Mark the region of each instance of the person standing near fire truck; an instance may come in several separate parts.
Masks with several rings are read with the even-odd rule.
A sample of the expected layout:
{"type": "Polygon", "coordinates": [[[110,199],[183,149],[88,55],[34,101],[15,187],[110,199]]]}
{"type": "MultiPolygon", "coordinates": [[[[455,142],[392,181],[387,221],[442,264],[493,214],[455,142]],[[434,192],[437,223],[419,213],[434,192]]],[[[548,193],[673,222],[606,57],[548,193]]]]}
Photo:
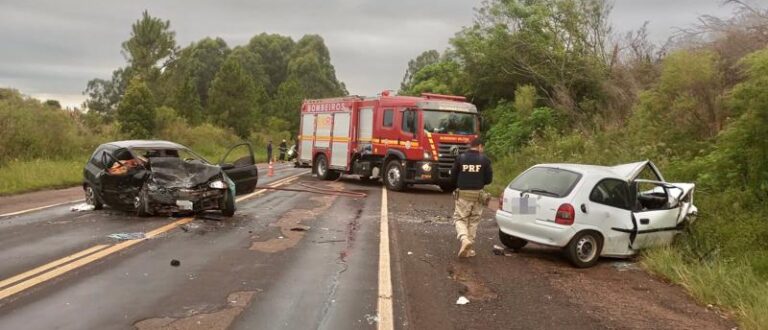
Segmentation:
{"type": "Polygon", "coordinates": [[[493,173],[490,159],[483,154],[483,144],[481,138],[476,138],[470,144],[470,149],[456,158],[451,171],[452,177],[458,188],[454,191],[455,203],[455,209],[453,217],[458,239],[460,243],[459,257],[473,257],[475,253],[473,246],[477,229],[483,210],[490,199],[490,195],[483,190],[484,186],[490,184],[493,178],[493,173]]]}

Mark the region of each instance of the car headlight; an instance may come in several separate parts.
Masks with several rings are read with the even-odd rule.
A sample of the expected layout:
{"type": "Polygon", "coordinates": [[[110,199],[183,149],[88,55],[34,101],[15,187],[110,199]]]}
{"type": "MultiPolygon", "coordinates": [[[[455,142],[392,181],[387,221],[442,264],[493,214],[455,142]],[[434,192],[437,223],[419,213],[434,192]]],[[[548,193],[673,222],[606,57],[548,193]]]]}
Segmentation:
{"type": "Polygon", "coordinates": [[[430,172],[432,168],[430,163],[424,163],[421,167],[422,171],[426,172],[430,172]]]}
{"type": "Polygon", "coordinates": [[[226,189],[227,187],[227,185],[221,180],[218,180],[211,182],[209,185],[210,188],[217,189],[226,189]]]}

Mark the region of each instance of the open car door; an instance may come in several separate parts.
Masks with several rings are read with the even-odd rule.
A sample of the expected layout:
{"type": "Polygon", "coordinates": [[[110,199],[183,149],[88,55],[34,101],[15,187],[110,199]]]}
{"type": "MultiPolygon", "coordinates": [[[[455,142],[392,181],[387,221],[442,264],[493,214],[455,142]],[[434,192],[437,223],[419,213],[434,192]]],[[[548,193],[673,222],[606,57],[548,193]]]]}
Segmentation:
{"type": "Polygon", "coordinates": [[[692,205],[690,196],[693,188],[693,184],[677,185],[659,181],[638,179],[633,182],[632,189],[635,199],[633,214],[633,223],[635,227],[635,236],[631,246],[634,250],[667,244],[671,242],[675,234],[681,230],[688,216],[695,212],[695,206],[692,205]]]}
{"type": "Polygon", "coordinates": [[[255,188],[258,182],[258,171],[253,151],[251,144],[246,142],[232,146],[220,161],[219,165],[229,178],[235,182],[236,194],[242,194],[252,192],[255,188]]]}
{"type": "Polygon", "coordinates": [[[146,170],[143,166],[129,165],[125,158],[131,158],[127,149],[119,149],[113,152],[106,151],[102,153],[101,158],[103,169],[96,175],[99,182],[102,200],[107,204],[114,207],[133,207],[136,195],[143,185],[146,170]],[[120,171],[113,171],[114,167],[122,167],[120,171]]]}

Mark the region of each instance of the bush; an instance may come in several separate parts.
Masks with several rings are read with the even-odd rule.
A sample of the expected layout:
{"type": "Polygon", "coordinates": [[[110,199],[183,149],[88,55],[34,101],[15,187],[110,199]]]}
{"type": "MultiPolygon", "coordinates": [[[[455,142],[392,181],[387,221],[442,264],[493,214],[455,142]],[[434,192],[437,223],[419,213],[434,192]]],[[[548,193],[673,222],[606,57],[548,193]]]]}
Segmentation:
{"type": "Polygon", "coordinates": [[[13,90],[0,90],[0,166],[14,159],[27,160],[38,158],[53,159],[63,158],[67,159],[88,154],[99,144],[100,136],[89,130],[85,124],[81,122],[83,116],[78,112],[63,110],[45,105],[36,100],[27,98],[13,90]]]}

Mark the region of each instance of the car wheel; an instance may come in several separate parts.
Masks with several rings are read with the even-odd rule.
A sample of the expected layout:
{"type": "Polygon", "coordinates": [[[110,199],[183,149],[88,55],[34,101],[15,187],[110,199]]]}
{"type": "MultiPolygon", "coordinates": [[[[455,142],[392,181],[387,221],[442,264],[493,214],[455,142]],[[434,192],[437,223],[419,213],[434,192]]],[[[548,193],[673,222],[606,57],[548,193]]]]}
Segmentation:
{"type": "Polygon", "coordinates": [[[444,192],[448,193],[452,192],[456,189],[456,185],[452,183],[442,183],[444,184],[439,184],[440,189],[444,192]]]}
{"type": "Polygon", "coordinates": [[[594,266],[597,262],[600,256],[602,248],[603,240],[601,235],[594,231],[582,231],[575,236],[566,247],[566,254],[573,265],[579,268],[586,268],[594,266]]]}
{"type": "Polygon", "coordinates": [[[397,191],[401,191],[405,188],[404,179],[404,172],[399,160],[395,159],[390,161],[387,163],[384,175],[384,180],[386,187],[390,190],[397,191]]]}
{"type": "Polygon", "coordinates": [[[137,195],[134,200],[134,205],[135,211],[137,216],[142,217],[146,217],[150,215],[148,200],[147,194],[148,194],[146,186],[144,186],[137,195]]]}
{"type": "Polygon", "coordinates": [[[95,191],[91,186],[86,184],[84,188],[85,197],[85,201],[88,205],[92,205],[93,206],[95,210],[99,210],[103,208],[103,204],[98,198],[96,195],[95,191]]]}
{"type": "Polygon", "coordinates": [[[222,199],[221,206],[221,211],[223,215],[227,217],[231,217],[234,216],[235,210],[235,200],[234,196],[230,190],[226,190],[228,191],[222,199]]]}
{"type": "Polygon", "coordinates": [[[499,230],[499,238],[502,244],[514,251],[518,251],[527,245],[528,241],[505,233],[499,230]]]}

